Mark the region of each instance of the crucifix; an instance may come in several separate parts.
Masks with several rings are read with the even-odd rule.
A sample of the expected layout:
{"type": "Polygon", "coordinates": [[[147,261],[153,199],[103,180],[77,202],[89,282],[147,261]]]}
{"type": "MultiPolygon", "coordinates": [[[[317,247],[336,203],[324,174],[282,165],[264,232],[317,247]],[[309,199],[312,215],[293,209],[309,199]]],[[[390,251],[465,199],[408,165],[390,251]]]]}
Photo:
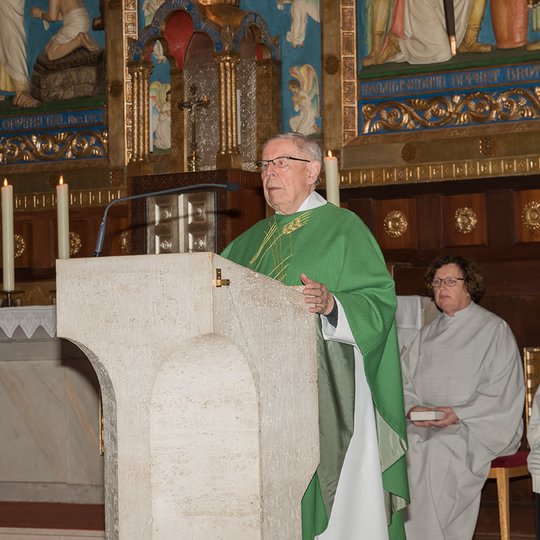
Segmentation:
{"type": "Polygon", "coordinates": [[[190,124],[191,134],[190,153],[188,157],[188,170],[191,172],[196,171],[198,167],[199,156],[197,152],[197,144],[196,129],[197,125],[196,114],[197,108],[209,106],[209,99],[207,95],[197,98],[196,96],[198,89],[196,85],[192,84],[190,88],[191,99],[179,103],[179,108],[187,110],[190,124]]]}

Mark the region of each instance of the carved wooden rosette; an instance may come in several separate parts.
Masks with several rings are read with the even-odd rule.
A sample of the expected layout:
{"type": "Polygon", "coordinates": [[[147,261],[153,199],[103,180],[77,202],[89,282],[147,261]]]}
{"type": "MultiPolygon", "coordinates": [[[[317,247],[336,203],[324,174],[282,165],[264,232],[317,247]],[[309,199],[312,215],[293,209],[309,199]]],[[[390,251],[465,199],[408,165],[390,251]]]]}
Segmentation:
{"type": "Polygon", "coordinates": [[[393,210],[386,215],[383,222],[384,228],[385,233],[392,238],[398,238],[404,234],[408,227],[408,223],[405,214],[399,210],[393,210]]]}
{"type": "Polygon", "coordinates": [[[476,213],[471,208],[467,207],[457,208],[454,218],[454,223],[456,230],[462,234],[468,234],[472,233],[475,228],[477,224],[478,220],[476,213]]]}
{"type": "Polygon", "coordinates": [[[524,205],[521,216],[524,226],[531,231],[536,231],[540,229],[540,203],[536,201],[532,201],[524,205]]]}

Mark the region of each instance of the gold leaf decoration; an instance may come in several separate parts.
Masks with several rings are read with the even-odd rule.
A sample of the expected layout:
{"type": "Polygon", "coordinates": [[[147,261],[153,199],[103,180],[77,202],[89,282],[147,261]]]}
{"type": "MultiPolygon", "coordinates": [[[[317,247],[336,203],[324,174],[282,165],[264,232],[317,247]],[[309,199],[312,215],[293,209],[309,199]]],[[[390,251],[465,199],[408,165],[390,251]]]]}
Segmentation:
{"type": "Polygon", "coordinates": [[[540,229],[540,203],[535,201],[531,201],[525,205],[522,211],[521,215],[523,224],[530,230],[533,231],[540,229]]]}
{"type": "Polygon", "coordinates": [[[394,210],[389,212],[385,217],[383,222],[384,226],[384,230],[387,235],[393,238],[397,238],[403,235],[406,230],[407,230],[408,224],[406,217],[404,213],[398,210],[394,210]]]}
{"type": "Polygon", "coordinates": [[[454,224],[457,231],[463,234],[470,234],[475,228],[478,221],[476,213],[471,208],[467,207],[463,207],[457,209],[455,213],[455,219],[454,224]]]}

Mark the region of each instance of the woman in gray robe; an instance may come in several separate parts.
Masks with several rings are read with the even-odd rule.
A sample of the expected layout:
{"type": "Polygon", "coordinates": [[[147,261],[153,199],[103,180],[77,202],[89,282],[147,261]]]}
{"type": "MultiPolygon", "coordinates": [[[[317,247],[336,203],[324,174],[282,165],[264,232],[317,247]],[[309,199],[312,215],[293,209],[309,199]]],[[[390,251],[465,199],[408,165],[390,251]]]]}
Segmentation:
{"type": "Polygon", "coordinates": [[[476,304],[483,294],[483,282],[474,264],[459,256],[445,255],[433,262],[426,275],[428,291],[442,313],[419,332],[402,359],[405,407],[409,421],[407,430],[409,439],[408,468],[411,502],[407,510],[405,525],[408,540],[470,540],[473,536],[478,514],[481,492],[494,458],[514,453],[519,447],[522,434],[522,416],[524,404],[524,382],[520,354],[514,337],[506,322],[476,304]],[[441,418],[437,420],[420,420],[417,413],[432,415],[435,411],[441,418]]]}

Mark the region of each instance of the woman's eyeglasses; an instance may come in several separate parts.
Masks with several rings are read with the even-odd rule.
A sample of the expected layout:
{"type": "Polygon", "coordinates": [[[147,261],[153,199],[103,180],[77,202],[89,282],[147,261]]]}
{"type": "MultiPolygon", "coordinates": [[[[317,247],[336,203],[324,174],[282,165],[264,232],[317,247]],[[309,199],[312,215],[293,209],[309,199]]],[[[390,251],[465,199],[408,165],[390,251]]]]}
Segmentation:
{"type": "Polygon", "coordinates": [[[448,277],[443,279],[435,278],[431,283],[432,287],[435,288],[441,287],[443,284],[448,287],[454,287],[457,283],[458,280],[464,281],[464,278],[458,278],[448,277]]]}

